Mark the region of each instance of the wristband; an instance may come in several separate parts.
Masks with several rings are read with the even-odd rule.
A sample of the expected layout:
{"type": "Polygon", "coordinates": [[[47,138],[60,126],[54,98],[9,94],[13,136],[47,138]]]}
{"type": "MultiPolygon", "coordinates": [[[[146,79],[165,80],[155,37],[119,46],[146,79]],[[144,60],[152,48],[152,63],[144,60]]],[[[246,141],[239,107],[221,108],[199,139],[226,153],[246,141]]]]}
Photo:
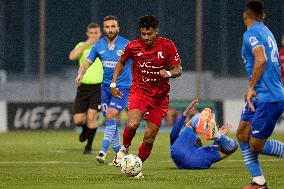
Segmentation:
{"type": "Polygon", "coordinates": [[[116,83],[111,83],[110,86],[112,88],[116,88],[116,83]]]}
{"type": "Polygon", "coordinates": [[[171,71],[166,71],[167,75],[170,77],[173,75],[169,72],[171,71]]]}

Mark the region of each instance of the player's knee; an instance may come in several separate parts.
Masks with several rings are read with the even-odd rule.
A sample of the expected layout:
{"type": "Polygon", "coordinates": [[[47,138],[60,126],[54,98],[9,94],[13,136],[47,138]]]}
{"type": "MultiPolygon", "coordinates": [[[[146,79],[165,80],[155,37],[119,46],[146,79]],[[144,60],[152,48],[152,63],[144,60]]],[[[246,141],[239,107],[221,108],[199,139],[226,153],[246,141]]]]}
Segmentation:
{"type": "Polygon", "coordinates": [[[237,130],[236,135],[238,141],[243,142],[247,142],[249,139],[249,134],[246,133],[241,130],[237,130]]]}
{"type": "Polygon", "coordinates": [[[88,112],[88,118],[87,119],[89,123],[89,121],[92,122],[96,122],[97,118],[97,113],[92,112],[88,112]]]}
{"type": "Polygon", "coordinates": [[[85,119],[84,117],[74,116],[73,119],[73,123],[76,125],[81,125],[86,124],[85,119]]]}
{"type": "Polygon", "coordinates": [[[257,154],[261,153],[262,150],[263,149],[258,146],[254,144],[250,144],[250,148],[252,152],[257,154]]]}
{"type": "Polygon", "coordinates": [[[139,126],[140,123],[138,121],[134,120],[130,121],[128,121],[128,129],[132,130],[136,130],[139,126]]]}
{"type": "Polygon", "coordinates": [[[116,119],[117,115],[117,113],[116,112],[108,111],[106,113],[106,118],[107,120],[116,119]]]}

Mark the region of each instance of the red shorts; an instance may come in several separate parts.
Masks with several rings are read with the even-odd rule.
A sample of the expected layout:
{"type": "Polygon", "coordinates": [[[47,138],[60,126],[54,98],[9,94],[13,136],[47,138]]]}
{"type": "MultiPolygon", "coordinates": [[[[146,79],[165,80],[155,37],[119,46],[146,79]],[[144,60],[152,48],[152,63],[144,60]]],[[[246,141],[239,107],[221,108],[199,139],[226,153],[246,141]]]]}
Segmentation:
{"type": "Polygon", "coordinates": [[[158,126],[160,126],[162,121],[163,117],[165,117],[168,111],[169,102],[169,98],[170,97],[166,96],[163,98],[155,98],[149,97],[138,92],[130,93],[130,94],[128,102],[128,111],[130,111],[134,109],[138,109],[142,111],[144,114],[144,119],[150,121],[154,123],[158,126]]]}

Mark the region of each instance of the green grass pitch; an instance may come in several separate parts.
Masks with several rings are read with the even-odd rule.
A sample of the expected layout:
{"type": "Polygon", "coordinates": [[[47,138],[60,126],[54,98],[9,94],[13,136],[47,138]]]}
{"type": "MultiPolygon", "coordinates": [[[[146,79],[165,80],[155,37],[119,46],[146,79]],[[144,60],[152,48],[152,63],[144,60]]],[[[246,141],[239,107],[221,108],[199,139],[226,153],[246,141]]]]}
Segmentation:
{"type": "MultiPolygon", "coordinates": [[[[95,157],[100,147],[103,133],[99,132],[96,137],[94,143],[94,151],[92,155],[83,155],[82,151],[84,144],[78,142],[78,134],[74,131],[46,131],[44,132],[12,132],[0,134],[0,188],[6,189],[7,188],[36,189],[40,188],[49,189],[59,188],[110,189],[126,189],[131,188],[144,189],[161,189],[204,188],[208,189],[235,188],[241,188],[251,182],[249,175],[243,163],[241,154],[239,150],[230,157],[214,165],[208,170],[201,170],[197,171],[176,169],[170,158],[169,151],[169,132],[160,132],[157,137],[151,156],[143,165],[143,173],[145,177],[143,180],[136,180],[121,174],[119,168],[107,165],[97,165],[95,157]]],[[[284,188],[284,159],[260,156],[261,164],[269,186],[276,189],[284,188]]],[[[135,138],[130,153],[137,154],[138,146],[142,139],[143,133],[139,132],[135,138]]],[[[107,158],[108,164],[112,159],[114,154],[110,148],[107,158]]],[[[275,135],[271,137],[277,139],[284,141],[284,135],[275,135]]]]}

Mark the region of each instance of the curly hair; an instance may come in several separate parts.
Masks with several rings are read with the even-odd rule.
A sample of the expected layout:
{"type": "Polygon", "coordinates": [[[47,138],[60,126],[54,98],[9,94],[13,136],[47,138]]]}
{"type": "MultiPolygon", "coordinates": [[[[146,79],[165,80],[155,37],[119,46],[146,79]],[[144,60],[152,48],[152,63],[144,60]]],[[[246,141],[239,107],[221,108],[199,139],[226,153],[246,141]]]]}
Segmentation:
{"type": "Polygon", "coordinates": [[[155,29],[158,28],[159,21],[158,20],[155,16],[151,15],[146,15],[142,17],[140,17],[138,25],[139,25],[139,28],[144,28],[148,29],[151,28],[155,29]]]}

